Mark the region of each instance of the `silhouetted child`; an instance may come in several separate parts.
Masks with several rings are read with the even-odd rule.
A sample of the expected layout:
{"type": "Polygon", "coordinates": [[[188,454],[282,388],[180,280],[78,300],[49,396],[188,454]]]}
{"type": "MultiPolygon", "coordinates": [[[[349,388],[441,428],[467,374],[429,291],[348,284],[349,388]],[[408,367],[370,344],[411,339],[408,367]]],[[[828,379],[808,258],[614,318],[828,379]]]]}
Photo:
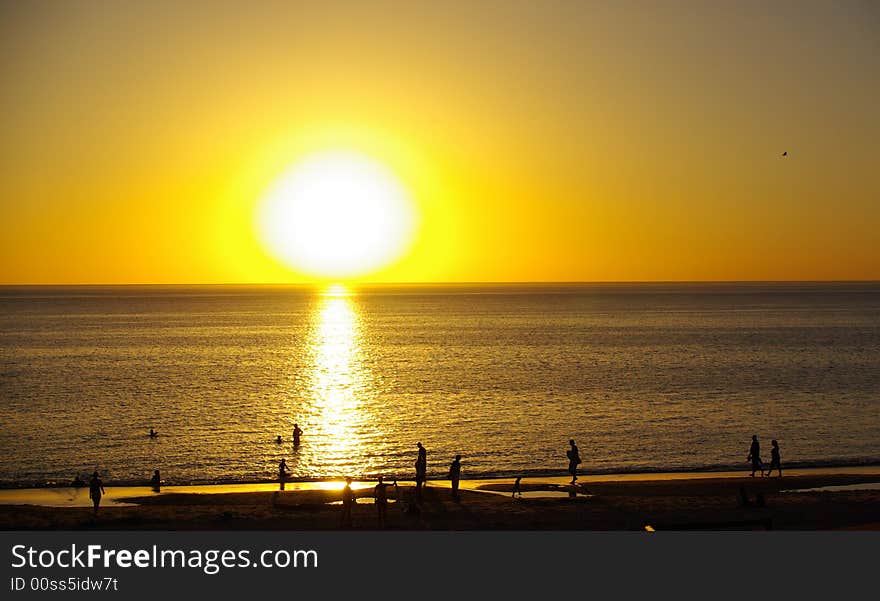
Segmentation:
{"type": "Polygon", "coordinates": [[[521,490],[520,485],[522,477],[520,476],[515,479],[515,480],[512,491],[512,497],[516,497],[517,496],[521,497],[521,490]]]}
{"type": "Polygon", "coordinates": [[[280,490],[284,490],[285,482],[289,472],[289,469],[284,458],[282,458],[279,463],[278,474],[280,485],[280,490]]]}
{"type": "Polygon", "coordinates": [[[405,514],[410,513],[409,508],[411,504],[406,501],[401,495],[400,489],[397,484],[396,479],[394,485],[394,490],[396,503],[398,508],[401,512],[405,514]]]}
{"type": "Polygon", "coordinates": [[[782,475],[781,465],[780,454],[778,443],[776,439],[773,439],[771,442],[772,447],[771,450],[771,460],[769,468],[767,471],[767,476],[771,475],[774,468],[778,470],[778,476],[781,477],[782,475]]]}
{"type": "Polygon", "coordinates": [[[103,483],[99,476],[97,471],[95,471],[90,481],[89,486],[90,490],[89,495],[94,507],[94,514],[97,515],[100,502],[103,494],[106,494],[103,487],[103,483]]]}
{"type": "Polygon", "coordinates": [[[751,461],[752,469],[750,476],[754,477],[756,471],[761,471],[763,477],[763,471],[762,469],[763,465],[760,456],[760,445],[757,438],[757,435],[753,435],[749,453],[747,457],[747,461],[751,461]]]}
{"type": "Polygon", "coordinates": [[[348,476],[345,481],[345,485],[342,491],[342,502],[341,527],[344,528],[350,528],[352,525],[352,508],[355,502],[355,499],[351,484],[352,479],[348,476]]]}
{"type": "Polygon", "coordinates": [[[160,474],[159,470],[155,470],[150,482],[152,489],[156,492],[160,492],[160,487],[161,481],[160,474]]]}
{"type": "MultiPolygon", "coordinates": [[[[379,528],[384,528],[386,524],[387,514],[387,505],[388,501],[387,496],[387,488],[388,484],[383,483],[383,476],[378,476],[378,483],[374,488],[374,501],[376,506],[378,523],[379,528]]],[[[396,491],[397,485],[396,480],[393,485],[396,491]]]]}
{"type": "Polygon", "coordinates": [[[458,493],[461,468],[461,455],[456,455],[454,460],[451,464],[449,472],[449,477],[451,481],[452,493],[452,498],[458,501],[459,497],[458,493]]]}
{"type": "Polygon", "coordinates": [[[570,439],[569,443],[571,448],[566,453],[569,460],[569,465],[568,470],[572,478],[571,482],[574,483],[577,479],[577,466],[581,463],[581,459],[579,455],[579,451],[573,439],[570,439]]]}

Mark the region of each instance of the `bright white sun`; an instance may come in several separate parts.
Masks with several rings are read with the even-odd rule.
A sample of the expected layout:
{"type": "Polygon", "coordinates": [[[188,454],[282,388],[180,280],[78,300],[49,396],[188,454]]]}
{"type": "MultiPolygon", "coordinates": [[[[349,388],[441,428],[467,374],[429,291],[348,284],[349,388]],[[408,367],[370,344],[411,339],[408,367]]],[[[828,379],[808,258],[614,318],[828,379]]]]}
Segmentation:
{"type": "Polygon", "coordinates": [[[263,241],[272,254],[298,271],[322,278],[347,278],[363,275],[381,268],[400,256],[411,242],[415,219],[414,210],[402,185],[386,167],[365,156],[350,152],[320,152],[300,160],[272,186],[257,211],[257,227],[263,241]]]}

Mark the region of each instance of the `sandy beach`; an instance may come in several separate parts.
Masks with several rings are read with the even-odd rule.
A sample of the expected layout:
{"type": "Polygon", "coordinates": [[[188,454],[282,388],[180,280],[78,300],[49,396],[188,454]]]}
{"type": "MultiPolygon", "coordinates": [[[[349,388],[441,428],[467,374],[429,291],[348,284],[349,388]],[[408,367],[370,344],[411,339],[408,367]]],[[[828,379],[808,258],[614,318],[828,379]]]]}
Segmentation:
{"type": "MultiPolygon", "coordinates": [[[[420,503],[415,503],[415,489],[411,482],[400,483],[397,494],[390,488],[387,528],[393,530],[746,530],[880,530],[880,467],[832,470],[797,470],[783,477],[753,478],[737,473],[611,475],[581,478],[573,492],[564,477],[524,479],[521,485],[522,498],[511,498],[512,480],[463,480],[460,501],[452,500],[448,481],[430,481],[420,503]],[[741,489],[745,492],[749,504],[743,504],[741,489]]],[[[86,489],[28,489],[0,491],[0,529],[103,530],[323,530],[340,528],[341,482],[295,482],[278,491],[278,483],[166,487],[158,494],[145,487],[108,487],[97,518],[93,518],[86,489]]],[[[358,501],[353,510],[354,530],[378,529],[371,482],[355,482],[353,488],[358,501]]]]}

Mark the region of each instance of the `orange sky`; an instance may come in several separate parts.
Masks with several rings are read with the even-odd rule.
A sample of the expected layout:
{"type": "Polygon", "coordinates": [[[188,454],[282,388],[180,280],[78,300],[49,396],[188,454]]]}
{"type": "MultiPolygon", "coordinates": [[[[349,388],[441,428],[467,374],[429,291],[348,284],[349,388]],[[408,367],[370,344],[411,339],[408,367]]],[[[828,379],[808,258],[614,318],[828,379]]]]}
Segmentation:
{"type": "Polygon", "coordinates": [[[0,283],[158,283],[303,282],[311,276],[290,269],[266,251],[253,225],[255,208],[277,177],[310,152],[328,149],[355,150],[386,164],[407,187],[421,218],[415,242],[398,261],[363,277],[374,282],[880,279],[880,110],[880,8],[871,2],[489,2],[467,3],[380,2],[126,3],[2,3],[0,14],[0,283]]]}

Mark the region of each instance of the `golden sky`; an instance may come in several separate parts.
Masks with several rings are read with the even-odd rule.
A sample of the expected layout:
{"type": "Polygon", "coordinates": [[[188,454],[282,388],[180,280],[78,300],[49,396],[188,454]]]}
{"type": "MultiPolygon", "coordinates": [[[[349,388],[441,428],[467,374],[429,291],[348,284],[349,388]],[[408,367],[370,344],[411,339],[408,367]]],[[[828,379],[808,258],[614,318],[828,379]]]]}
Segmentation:
{"type": "Polygon", "coordinates": [[[266,251],[253,225],[255,208],[275,181],[303,156],[327,149],[354,150],[387,165],[407,188],[420,217],[415,242],[399,260],[363,278],[383,282],[880,279],[880,5],[874,2],[608,2],[3,2],[0,13],[0,283],[172,283],[303,282],[313,276],[292,270],[266,251]]]}

